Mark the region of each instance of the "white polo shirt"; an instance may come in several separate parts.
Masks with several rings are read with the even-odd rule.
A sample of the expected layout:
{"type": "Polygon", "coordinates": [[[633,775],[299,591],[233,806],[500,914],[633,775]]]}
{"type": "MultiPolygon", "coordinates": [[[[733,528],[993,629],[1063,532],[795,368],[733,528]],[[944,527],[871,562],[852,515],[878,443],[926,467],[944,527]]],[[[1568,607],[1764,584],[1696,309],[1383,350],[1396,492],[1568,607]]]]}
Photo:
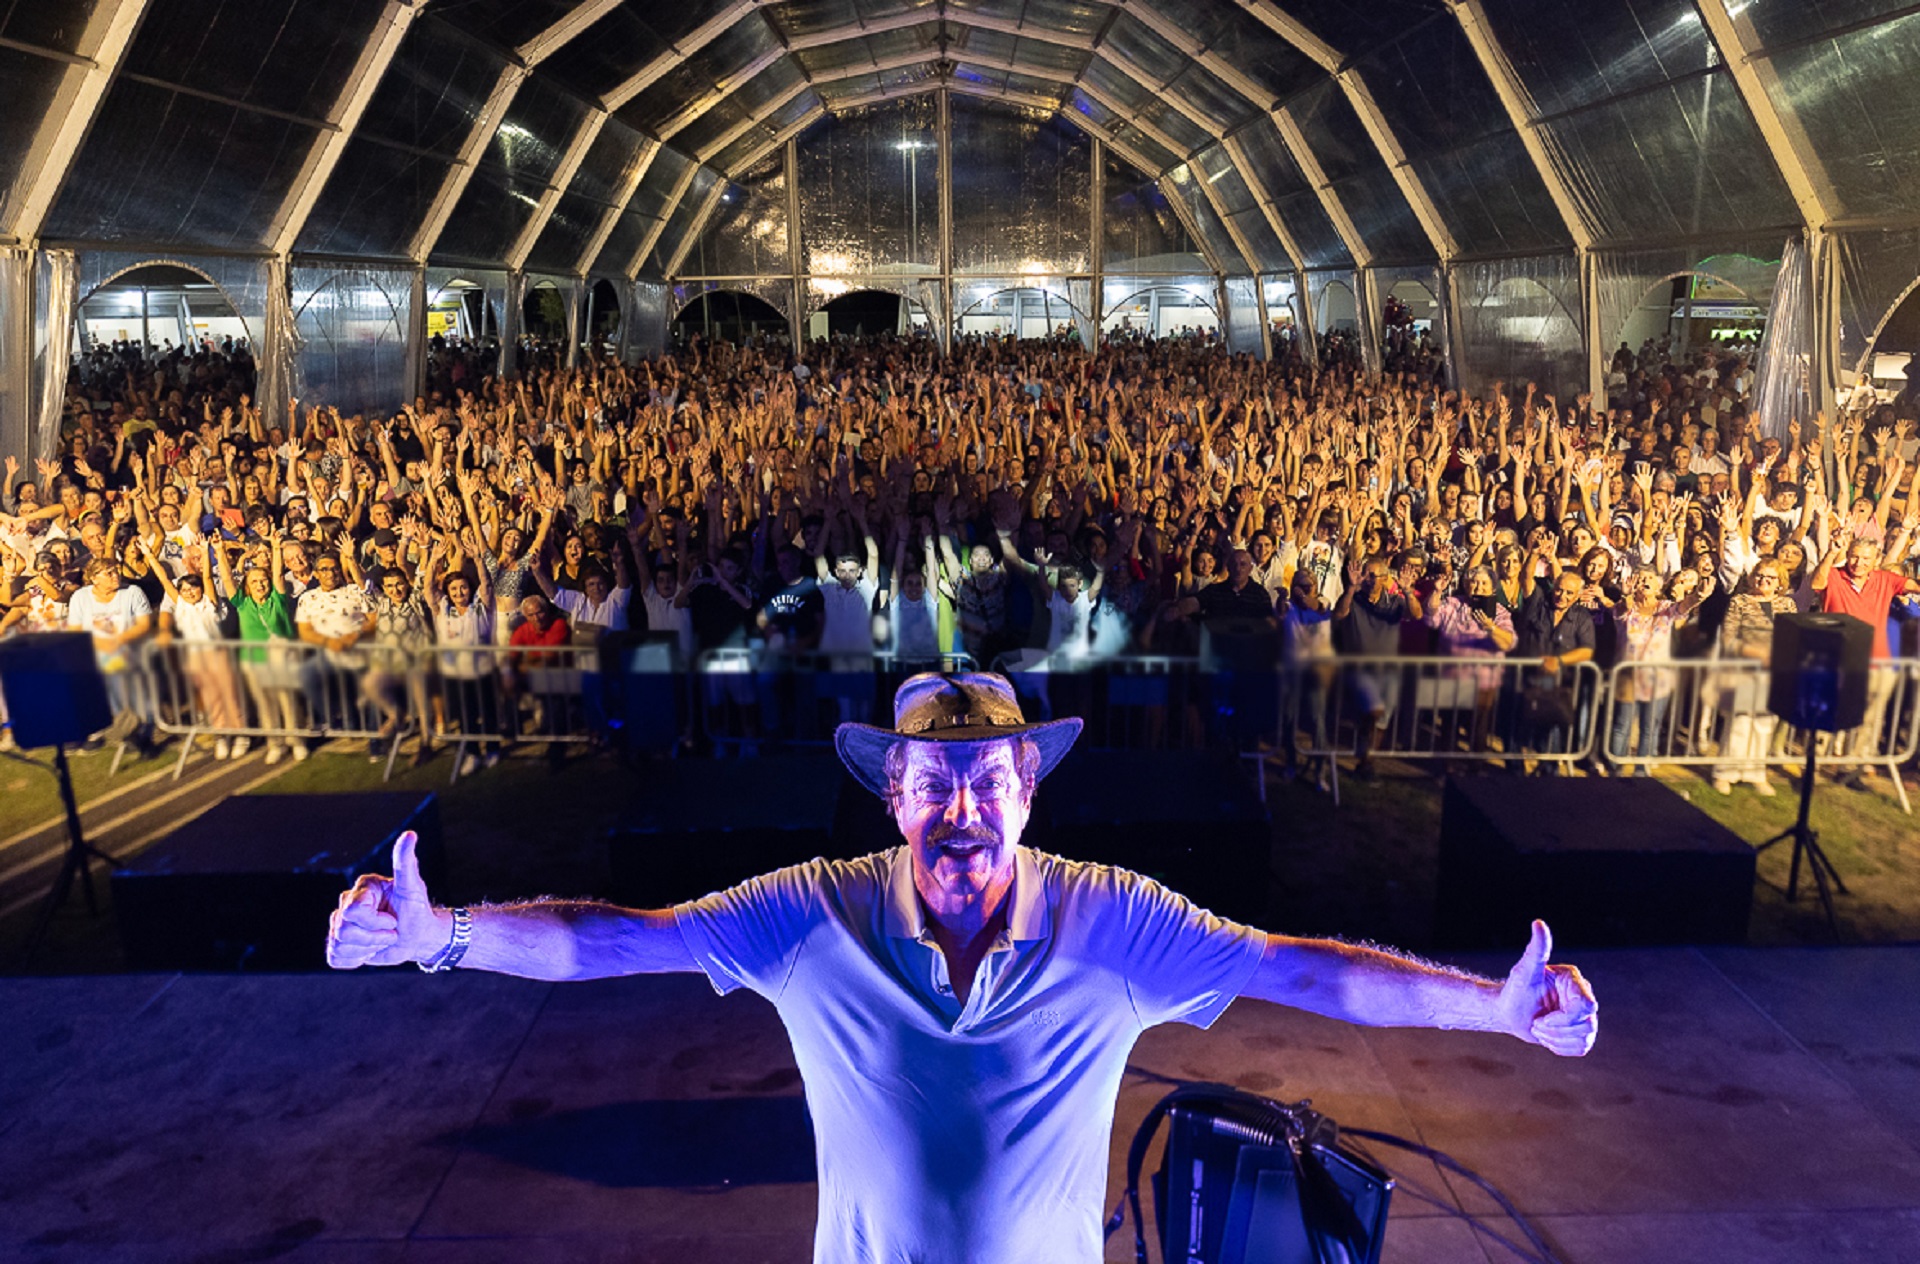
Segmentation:
{"type": "Polygon", "coordinates": [[[1246,986],[1265,948],[1264,934],[1213,916],[1157,883],[1131,872],[1017,848],[1007,928],[985,955],[963,1010],[913,884],[911,857],[904,846],[851,861],[812,860],[675,908],[683,940],[720,993],[745,985],[774,1003],[790,1035],[815,1130],[820,1190],[814,1264],[1098,1264],[1111,1128],[1122,1073],[1136,1038],[1149,1027],[1176,1020],[1207,1028],[1246,986]]]}

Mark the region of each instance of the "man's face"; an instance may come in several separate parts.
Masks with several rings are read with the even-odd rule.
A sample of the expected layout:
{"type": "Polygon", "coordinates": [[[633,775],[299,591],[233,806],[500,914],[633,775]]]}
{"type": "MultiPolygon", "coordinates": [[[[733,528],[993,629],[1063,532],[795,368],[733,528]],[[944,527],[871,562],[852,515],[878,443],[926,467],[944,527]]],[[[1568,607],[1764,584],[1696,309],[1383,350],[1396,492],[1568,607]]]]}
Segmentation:
{"type": "Polygon", "coordinates": [[[1061,574],[1058,582],[1061,599],[1071,604],[1080,595],[1081,578],[1078,572],[1073,570],[1069,570],[1061,574]]]}
{"type": "Polygon", "coordinates": [[[383,594],[392,602],[403,602],[407,599],[409,591],[408,581],[403,573],[395,571],[384,576],[381,585],[383,594]]]}
{"type": "Polygon", "coordinates": [[[1864,574],[1876,569],[1879,564],[1881,553],[1879,543],[1864,539],[1856,539],[1851,544],[1848,551],[1848,566],[1857,574],[1864,574]]]}
{"type": "Polygon", "coordinates": [[[1552,597],[1554,609],[1559,612],[1563,612],[1570,608],[1578,599],[1583,587],[1583,582],[1577,574],[1570,570],[1562,573],[1555,583],[1552,597]]]}
{"type": "Polygon", "coordinates": [[[331,591],[338,587],[342,579],[342,573],[339,563],[330,557],[323,557],[312,569],[322,591],[331,591]]]}
{"type": "Polygon", "coordinates": [[[928,899],[979,896],[992,886],[1012,880],[1013,852],[1027,821],[1030,804],[1016,767],[1013,743],[1003,741],[975,744],[916,742],[907,747],[906,766],[894,800],[894,816],[912,855],[916,888],[928,899]]]}
{"type": "Polygon", "coordinates": [[[858,583],[863,569],[859,563],[851,561],[841,561],[835,565],[833,573],[840,584],[847,588],[852,588],[858,583]]]}
{"type": "Polygon", "coordinates": [[[1242,586],[1251,578],[1254,568],[1254,563],[1252,554],[1245,550],[1235,550],[1230,557],[1230,576],[1233,583],[1242,586]]]}

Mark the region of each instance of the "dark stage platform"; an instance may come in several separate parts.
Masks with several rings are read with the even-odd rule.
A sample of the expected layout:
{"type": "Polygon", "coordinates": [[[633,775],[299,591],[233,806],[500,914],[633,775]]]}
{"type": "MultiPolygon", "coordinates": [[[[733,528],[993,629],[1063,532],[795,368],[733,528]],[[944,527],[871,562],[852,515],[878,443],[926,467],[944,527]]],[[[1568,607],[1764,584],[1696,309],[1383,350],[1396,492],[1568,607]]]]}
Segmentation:
{"type": "MultiPolygon", "coordinates": [[[[815,1192],[808,1127],[784,1033],[770,1007],[747,994],[720,1000],[697,975],[554,986],[465,973],[438,979],[402,969],[351,975],[143,976],[0,980],[0,1260],[334,1262],[796,1264],[808,1258],[815,1192]]],[[[1499,1036],[1367,1030],[1239,1001],[1210,1033],[1165,1026],[1141,1040],[1119,1104],[1123,1141],[1170,1078],[1226,1080],[1279,1097],[1308,1096],[1339,1121],[1423,1140],[1484,1173],[1531,1215],[1569,1264],[1785,1264],[1920,1261],[1920,948],[1803,949],[1599,950],[1578,954],[1603,1003],[1602,1039],[1589,1059],[1566,1062],[1499,1036]]],[[[1412,1196],[1413,1189],[1483,1212],[1485,1196],[1394,1156],[1403,1183],[1385,1258],[1423,1264],[1484,1264],[1514,1258],[1412,1196]]],[[[1503,972],[1509,959],[1476,957],[1468,965],[1503,972]]]]}

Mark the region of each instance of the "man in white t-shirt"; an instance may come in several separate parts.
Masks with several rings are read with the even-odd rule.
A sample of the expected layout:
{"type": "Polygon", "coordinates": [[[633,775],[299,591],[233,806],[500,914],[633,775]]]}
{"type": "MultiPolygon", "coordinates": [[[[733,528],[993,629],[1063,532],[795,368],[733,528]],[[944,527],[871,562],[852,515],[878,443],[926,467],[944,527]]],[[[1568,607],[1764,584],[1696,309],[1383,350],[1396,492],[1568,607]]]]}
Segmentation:
{"type": "Polygon", "coordinates": [[[1048,652],[1059,660],[1076,662],[1089,658],[1091,651],[1091,616],[1105,578],[1104,571],[1096,571],[1091,588],[1083,590],[1083,576],[1077,567],[1069,564],[1060,568],[1056,577],[1049,581],[1047,609],[1049,615],[1048,652]]]}
{"type": "Polygon", "coordinates": [[[823,628],[819,648],[822,653],[845,655],[870,655],[873,650],[873,604],[880,587],[873,574],[878,568],[877,548],[869,537],[868,559],[865,566],[855,554],[842,554],[835,559],[830,570],[823,555],[816,559],[820,576],[820,592],[823,604],[823,628]]]}
{"type": "Polygon", "coordinates": [[[151,604],[144,591],[134,585],[122,586],[117,562],[101,557],[88,564],[84,573],[88,584],[72,594],[67,607],[67,626],[71,629],[90,632],[115,715],[114,733],[127,733],[137,746],[147,746],[149,726],[138,710],[138,702],[131,684],[131,657],[127,647],[153,630],[154,618],[151,604]]]}
{"type": "Polygon", "coordinates": [[[1078,719],[1026,724],[1008,680],[988,673],[912,676],[896,695],[894,728],[842,724],[835,745],[853,777],[886,800],[905,845],[853,861],[815,860],[667,910],[640,911],[581,901],[546,900],[469,910],[434,907],[420,876],[411,832],[395,845],[393,878],[367,874],[343,895],[329,925],[328,962],[336,968],[416,962],[433,972],[458,965],[548,980],[699,970],[722,994],[744,985],[774,1003],[793,1043],[815,1132],[819,1187],[815,1264],[1094,1264],[1102,1258],[1101,1215],[1117,1091],[1133,1044],[1145,1029],[1174,1020],[1206,1028],[1241,994],[1367,1025],[1463,1028],[1503,1032],[1572,1057],[1588,1052],[1597,1032],[1597,1004],[1577,969],[1547,963],[1551,940],[1543,922],[1504,983],[1426,964],[1374,948],[1272,935],[1218,918],[1151,880],[1121,869],[1061,859],[1019,846],[1037,784],[1066,754],[1081,727],[1078,719]]]}

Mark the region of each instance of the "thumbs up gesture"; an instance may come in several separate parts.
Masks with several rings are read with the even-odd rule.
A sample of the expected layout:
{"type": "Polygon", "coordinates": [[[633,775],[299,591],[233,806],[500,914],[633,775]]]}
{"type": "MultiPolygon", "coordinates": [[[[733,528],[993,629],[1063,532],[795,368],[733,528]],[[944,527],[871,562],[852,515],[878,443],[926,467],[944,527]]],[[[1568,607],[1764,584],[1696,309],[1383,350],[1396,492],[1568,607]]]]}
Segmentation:
{"type": "Polygon", "coordinates": [[[1575,966],[1548,963],[1552,948],[1551,932],[1544,921],[1534,920],[1529,945],[1508,976],[1497,1001],[1505,1030],[1523,1040],[1541,1045],[1560,1056],[1585,1056],[1597,1037],[1598,1005],[1590,986],[1575,966]]]}
{"type": "Polygon", "coordinates": [[[445,948],[452,936],[452,914],[433,907],[420,872],[416,851],[419,838],[408,830],[394,843],[392,876],[362,875],[342,897],[330,919],[326,950],[327,963],[335,969],[355,969],[363,965],[391,965],[428,960],[445,948]]]}

